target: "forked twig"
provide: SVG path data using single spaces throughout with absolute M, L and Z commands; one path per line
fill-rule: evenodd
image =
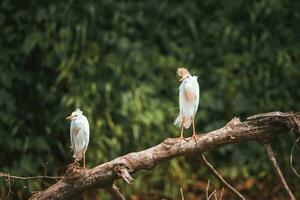
M 208 170 L 210 170 L 213 174 L 223 185 L 225 187 L 241 199 L 244 200 L 246 200 L 246 198 L 234 188 L 223 178 L 213 166 L 213 165 L 210 164 L 207 160 L 204 154 L 202 153 L 201 159 L 203 164 L 206 166 Z
M 270 144 L 268 143 L 267 143 L 264 145 L 270 160 L 276 173 L 280 179 L 281 182 L 286 192 L 289 196 L 291 200 L 296 200 L 295 196 L 294 196 L 289 187 L 286 181 L 278 164 L 273 150 Z

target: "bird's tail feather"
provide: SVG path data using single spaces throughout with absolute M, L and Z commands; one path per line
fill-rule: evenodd
M 182 124 L 183 122 L 183 126 L 187 129 L 189 128 L 192 122 L 192 119 L 187 118 L 186 120 L 186 117 L 183 121 L 182 117 L 183 116 L 179 113 L 175 120 L 173 124 L 178 127 L 180 127 Z
M 192 122 L 192 119 L 186 119 L 183 121 L 183 125 L 187 130 L 189 128 Z
M 179 113 L 175 120 L 173 124 L 178 127 L 180 127 L 182 123 L 182 115 Z

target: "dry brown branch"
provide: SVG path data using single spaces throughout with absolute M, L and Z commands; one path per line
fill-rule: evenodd
M 271 146 L 269 143 L 266 143 L 265 146 L 265 148 L 269 157 L 270 160 L 276 173 L 280 179 L 281 182 L 285 190 L 289 196 L 291 200 L 296 200 L 296 199 L 290 189 L 288 185 L 285 180 L 285 179 L 277 162 L 276 159 L 275 155 Z
M 118 187 L 117 188 L 114 184 L 110 187 L 109 187 L 106 189 L 110 195 L 111 195 L 112 199 L 117 200 L 126 200 L 125 198 L 121 193 Z
M 207 160 L 204 154 L 202 154 L 200 159 L 201 159 L 202 162 L 213 175 L 220 181 L 222 185 L 232 192 L 234 194 L 240 198 L 240 199 L 245 200 L 247 199 L 241 194 L 226 181 L 218 172 Z
M 286 113 L 276 112 L 276 114 L 268 113 L 263 116 L 254 116 L 241 123 L 238 118 L 234 119 L 224 127 L 208 133 L 197 136 L 197 143 L 193 140 L 186 141 L 176 138 L 169 138 L 160 144 L 142 151 L 130 153 L 90 169 L 85 170 L 77 167 L 69 167 L 66 172 L 65 177 L 47 189 L 33 195 L 30 199 L 70 199 L 87 189 L 96 188 L 106 188 L 112 185 L 115 180 L 122 178 L 131 183 L 133 180 L 130 175 L 144 169 L 149 170 L 164 161 L 172 159 L 181 156 L 201 153 L 228 144 L 249 141 L 268 141 L 272 138 L 282 134 L 287 133 L 291 130 L 297 131 L 296 123 L 290 123 L 292 118 L 300 119 L 300 116 L 293 113 Z

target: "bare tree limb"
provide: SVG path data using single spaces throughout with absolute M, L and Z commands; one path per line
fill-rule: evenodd
M 206 134 L 197 135 L 197 143 L 193 140 L 186 141 L 178 138 L 169 138 L 157 145 L 148 149 L 138 152 L 133 152 L 97 166 L 91 169 L 85 170 L 77 166 L 68 168 L 65 174 L 65 177 L 47 189 L 33 195 L 30 199 L 70 199 L 87 189 L 96 188 L 106 188 L 112 185 L 115 180 L 122 178 L 128 182 L 132 182 L 131 174 L 135 173 L 141 170 L 149 170 L 164 161 L 172 159 L 181 156 L 201 153 L 211 149 L 214 149 L 227 144 L 248 141 L 256 141 L 263 142 L 268 141 L 272 138 L 282 134 L 287 133 L 291 130 L 298 131 L 296 123 L 292 123 L 293 118 L 300 119 L 300 116 L 293 113 L 285 113 L 277 112 L 275 113 L 268 113 L 263 116 L 254 116 L 243 122 L 236 118 L 232 120 L 224 127 Z
M 246 198 L 234 188 L 223 178 L 213 166 L 213 165 L 210 164 L 207 160 L 204 154 L 202 153 L 201 159 L 203 164 L 207 167 L 208 170 L 212 172 L 212 173 L 223 185 L 225 187 L 238 197 L 243 200 L 246 200 Z
M 111 195 L 112 199 L 117 200 L 126 200 L 125 198 L 121 193 L 118 187 L 117 188 L 114 184 L 110 187 L 109 187 L 106 189 L 110 195 Z
M 285 190 L 289 196 L 291 200 L 296 200 L 296 199 L 290 189 L 288 185 L 285 180 L 285 179 L 277 162 L 276 159 L 275 155 L 271 146 L 269 143 L 266 143 L 265 146 L 265 148 L 269 157 L 270 160 L 276 173 L 280 179 L 281 182 Z

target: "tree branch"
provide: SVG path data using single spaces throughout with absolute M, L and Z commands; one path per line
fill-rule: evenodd
M 202 162 L 212 173 L 223 185 L 225 187 L 238 197 L 243 200 L 246 200 L 246 198 L 241 194 L 226 181 L 218 172 L 207 160 L 204 154 L 202 154 L 201 158 Z
M 286 181 L 276 160 L 276 158 L 272 148 L 270 144 L 268 143 L 266 143 L 265 146 L 265 148 L 269 157 L 270 160 L 276 173 L 280 179 L 281 182 L 285 190 L 289 196 L 291 200 L 296 200 L 296 199 L 290 189 Z
M 30 199 L 70 199 L 79 194 L 84 190 L 92 188 L 106 188 L 112 185 L 114 181 L 122 177 L 129 183 L 133 180 L 130 175 L 144 169 L 149 170 L 164 161 L 181 156 L 201 153 L 208 150 L 217 148 L 223 145 L 227 144 L 253 140 L 261 142 L 268 141 L 272 138 L 284 133 L 287 133 L 291 130 L 297 131 L 296 123 L 293 123 L 293 119 L 300 119 L 300 116 L 293 113 L 286 113 L 277 112 L 273 113 L 267 113 L 263 116 L 259 115 L 253 116 L 242 122 L 236 117 L 224 127 L 206 134 L 197 135 L 197 143 L 193 140 L 186 141 L 178 138 L 169 138 L 157 145 L 148 149 L 138 152 L 133 152 L 97 166 L 91 169 L 85 170 L 76 166 L 72 166 L 68 168 L 65 174 L 65 178 L 59 181 L 44 191 L 34 194 Z

